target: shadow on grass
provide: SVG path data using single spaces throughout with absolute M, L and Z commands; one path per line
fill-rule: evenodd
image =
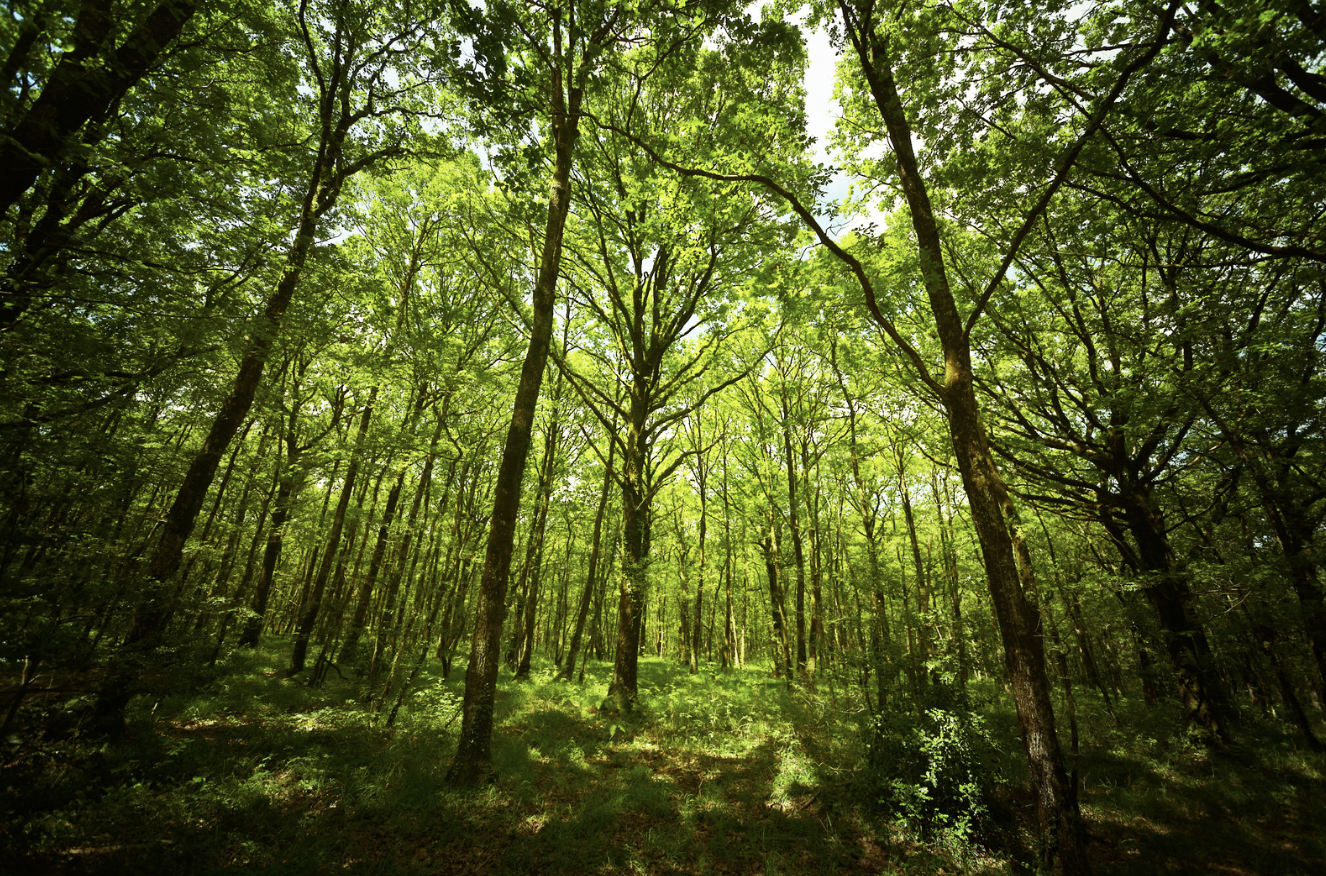
M 1326 859 L 1326 838 L 1320 827 L 1326 820 L 1326 757 L 1299 750 L 1296 735 L 1272 724 L 1249 724 L 1240 728 L 1238 744 L 1222 752 L 1192 748 L 1175 739 L 1168 710 L 1143 711 L 1135 704 L 1122 723 L 1128 731 L 1101 729 L 1083 750 L 1081 800 L 1092 838 L 1090 851 L 1098 876 L 1128 876 L 1159 873 L 1215 873 L 1233 876 L 1319 874 Z
M 385 729 L 355 682 L 312 688 L 280 678 L 283 646 L 263 654 L 236 657 L 228 674 L 208 688 L 136 705 L 127 742 L 111 749 L 69 738 L 7 749 L 0 804 L 7 820 L 0 834 L 0 871 L 85 874 L 266 872 L 418 874 L 743 873 L 1020 872 L 1012 862 L 1031 855 L 935 849 L 914 841 L 853 797 L 850 719 L 821 694 L 789 692 L 758 669 L 693 675 L 657 659 L 641 661 L 641 709 L 629 718 L 597 713 L 611 668 L 592 664 L 585 685 L 553 684 L 547 666 L 528 683 L 502 682 L 493 752 L 499 780 L 479 793 L 457 793 L 442 781 L 454 747 L 454 715 L 462 682 L 427 675 L 408 699 L 396 729 Z M 1318 825 L 1326 822 L 1326 759 L 1296 751 L 1293 738 L 1268 725 L 1246 730 L 1240 747 L 1220 755 L 1189 749 L 1165 738 L 1168 713 L 1131 707 L 1120 728 L 1094 718 L 1090 701 L 1084 701 L 1081 774 L 1095 872 L 1109 876 L 1146 873 L 1315 874 L 1326 853 Z M 1009 797 L 1009 810 L 1027 824 L 1029 800 L 1021 789 Z M 1019 789 L 1017 758 L 1010 754 L 1003 775 Z M 993 697 L 992 723 L 1012 720 Z
M 859 850 L 840 839 L 820 818 L 820 810 L 809 797 L 779 797 L 774 790 L 781 755 L 770 739 L 753 747 L 744 757 L 727 757 L 660 749 L 650 745 L 603 749 L 584 761 L 547 759 L 533 763 L 530 777 L 503 777 L 498 788 L 510 781 L 532 782 L 533 788 L 523 794 L 513 788 L 509 796 L 518 800 L 519 827 L 492 844 L 483 869 L 443 867 L 442 872 L 533 873 L 649 872 L 654 873 L 831 873 L 850 870 L 862 856 Z M 441 849 L 448 858 L 463 853 L 471 837 L 457 836 Z
M 243 658 L 215 689 L 189 692 L 169 701 L 135 704 L 126 741 L 112 748 L 47 745 L 30 775 L 45 788 L 9 787 L 2 802 L 13 818 L 6 830 L 4 872 L 99 874 L 261 872 L 280 873 L 572 873 L 831 872 L 849 868 L 859 856 L 820 820 L 808 789 L 789 781 L 776 788 L 788 757 L 779 742 L 729 714 L 753 707 L 743 700 L 717 710 L 704 681 L 681 678 L 660 662 L 643 664 L 642 680 L 651 692 L 639 716 L 603 719 L 592 705 L 605 693 L 594 676 L 586 687 L 552 684 L 546 679 L 501 688 L 493 755 L 500 779 L 478 794 L 452 791 L 442 781 L 455 742 L 449 707 L 460 685 L 427 678 L 394 732 L 381 727 L 354 684 L 333 683 L 317 690 L 280 678 L 278 653 Z M 670 738 L 668 728 L 703 728 L 701 736 Z M 750 697 L 748 688 L 727 683 L 729 697 Z

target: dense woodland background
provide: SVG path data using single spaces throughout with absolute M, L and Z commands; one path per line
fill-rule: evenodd
M 8 4 L 0 22 L 0 207 L 0 695 L 8 853 L 46 866 L 132 868 L 137 845 L 72 838 L 68 828 L 140 788 L 203 790 L 199 776 L 152 773 L 172 755 L 159 742 L 205 725 L 188 697 L 227 689 L 233 727 L 256 725 L 269 706 L 312 715 L 387 762 L 403 725 L 438 789 L 522 774 L 502 740 L 559 707 L 588 723 L 558 740 L 642 741 L 673 753 L 750 733 L 755 754 L 783 720 L 808 775 L 838 776 L 921 846 L 861 853 L 862 867 L 945 849 L 942 867 L 1110 869 L 1139 820 L 1114 829 L 1083 787 L 1083 764 L 1115 745 L 1152 745 L 1221 781 L 1265 769 L 1291 822 L 1305 811 L 1289 789 L 1321 782 L 1326 623 L 1321 574 L 1326 514 L 1326 8 L 1312 0 L 1165 3 L 769 2 L 758 8 L 712 0 L 161 2 L 51 0 Z M 838 56 L 831 166 L 806 132 L 804 35 L 827 31 Z M 365 853 L 387 869 L 572 870 L 589 862 L 451 857 L 449 864 Z M 293 863 L 260 843 L 181 859 L 198 868 Z M 643 869 L 687 873 L 704 855 L 681 841 Z M 794 872 L 838 866 L 823 848 L 813 861 L 747 849 Z M 676 821 L 651 784 L 631 783 L 646 814 Z M 1302 835 L 1277 873 L 1315 859 Z

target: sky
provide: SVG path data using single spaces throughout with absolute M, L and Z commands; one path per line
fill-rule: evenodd
M 835 67 L 839 57 L 831 43 L 827 31 L 821 29 L 809 30 L 803 26 L 809 62 L 803 82 L 806 93 L 807 132 L 816 139 L 814 160 L 831 165 L 835 163 L 834 156 L 827 148 L 828 137 L 840 112 L 840 106 L 833 96 Z M 834 176 L 826 191 L 826 198 L 831 201 L 839 201 L 847 196 L 852 181 L 847 175 L 840 173 Z M 844 223 L 840 219 L 833 230 L 838 233 L 880 218 L 873 210 Z M 825 217 L 820 216 L 822 224 Z
M 806 32 L 806 39 L 809 62 L 804 81 L 808 129 L 810 134 L 819 140 L 817 158 L 823 161 L 829 160 L 824 150 L 825 139 L 831 130 L 839 111 L 838 103 L 833 100 L 834 70 L 837 57 L 831 44 L 827 33 L 822 30 Z

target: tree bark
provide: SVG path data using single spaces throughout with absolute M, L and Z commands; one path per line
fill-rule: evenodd
M 1125 521 L 1137 547 L 1134 562 L 1143 575 L 1141 591 L 1156 613 L 1160 623 L 1163 645 L 1167 653 L 1184 713 L 1184 728 L 1203 745 L 1230 742 L 1225 698 L 1216 676 L 1210 647 L 1204 631 L 1192 614 L 1190 589 L 1184 576 L 1175 566 L 1175 558 L 1162 520 L 1146 488 L 1133 482 L 1125 475 L 1120 481 Z M 1117 540 L 1122 533 L 1113 532 Z
M 624 462 L 621 482 L 623 509 L 623 573 L 620 584 L 618 623 L 611 695 L 618 710 L 629 711 L 634 707 L 638 696 L 638 661 L 646 596 L 649 552 L 650 502 L 643 469 L 647 457 L 641 425 L 644 419 L 643 400 L 639 398 L 638 387 L 632 387 L 632 420 L 625 437 Z
M 71 36 L 72 49 L 62 53 L 40 95 L 0 141 L 0 166 L 6 169 L 0 176 L 0 216 L 6 213 L 34 184 L 43 170 L 54 165 L 79 129 L 88 122 L 104 118 L 112 106 L 143 77 L 202 4 L 188 0 L 168 0 L 155 7 L 118 47 L 103 52 L 100 48 L 115 24 L 115 5 L 104 0 L 82 3 Z
M 782 411 L 782 435 L 784 444 L 785 468 L 788 481 L 788 520 L 793 549 L 796 572 L 796 583 L 794 615 L 796 628 L 796 668 L 798 675 L 805 676 L 807 655 L 806 640 L 805 590 L 805 560 L 800 521 L 796 465 L 790 430 L 791 415 L 786 394 L 786 387 L 782 387 L 780 400 Z
M 521 497 L 521 486 L 531 440 L 534 417 L 550 345 L 554 313 L 555 286 L 560 267 L 563 234 L 570 202 L 570 179 L 580 114 L 582 86 L 575 82 L 564 92 L 562 71 L 555 63 L 552 70 L 551 96 L 552 134 L 555 154 L 553 175 L 539 271 L 533 294 L 533 315 L 530 340 L 523 365 L 498 475 L 462 708 L 462 724 L 456 753 L 446 776 L 450 783 L 470 787 L 492 780 L 491 739 L 507 581 Z M 560 44 L 560 22 L 554 18 L 554 26 Z
M 529 586 L 525 602 L 525 611 L 515 670 L 515 679 L 526 680 L 530 675 L 535 639 L 538 601 L 541 589 L 544 546 L 551 493 L 553 469 L 556 458 L 560 426 L 555 412 L 545 437 L 544 455 L 541 466 L 537 496 L 538 505 L 531 537 L 531 553 L 529 567 Z
M 300 227 L 277 286 L 255 328 L 230 393 L 223 402 L 162 523 L 161 533 L 147 568 L 148 594 L 139 606 L 123 646 L 129 659 L 110 671 L 94 708 L 94 726 L 109 736 L 117 736 L 123 731 L 124 711 L 133 695 L 132 686 L 139 671 L 130 665 L 160 642 L 174 614 L 175 606 L 166 585 L 179 569 L 184 549 L 224 453 L 250 409 L 262 376 L 267 356 L 298 285 L 313 240 L 319 214 L 314 209 L 322 167 L 317 168 L 306 195 Z
M 299 462 L 303 449 L 299 446 L 296 428 L 298 409 L 297 403 L 292 405 L 284 436 L 287 446 L 285 466 L 279 482 L 262 561 L 251 607 L 253 614 L 245 623 L 239 641 L 241 647 L 254 648 L 258 646 L 265 619 L 276 568 L 284 545 L 285 529 L 303 478 L 299 468 Z
M 341 112 L 346 107 L 354 66 L 348 63 L 335 65 L 320 94 L 318 152 L 303 196 L 297 228 L 274 292 L 255 325 L 232 388 L 222 404 L 161 525 L 161 534 L 148 565 L 146 598 L 140 602 L 118 666 L 109 671 L 94 709 L 94 724 L 103 732 L 116 736 L 122 731 L 124 711 L 133 695 L 131 688 L 140 670 L 132 668 L 164 635 L 176 608 L 165 585 L 179 569 L 184 548 L 225 451 L 250 410 L 270 352 L 301 279 L 323 216 L 335 206 L 345 180 L 370 162 L 342 163 L 345 141 L 358 116 Z M 336 34 L 338 47 L 345 41 L 345 33 Z
M 903 459 L 899 451 L 898 458 L 898 483 L 915 573 L 915 586 L 917 617 L 914 627 L 917 633 L 916 680 L 920 687 L 924 687 L 932 673 L 929 664 L 933 656 L 933 647 L 929 632 L 931 626 L 929 585 L 927 572 L 922 558 L 918 533 L 905 475 Z
M 860 516 L 867 549 L 867 569 L 869 577 L 869 589 L 873 602 L 874 613 L 870 635 L 870 647 L 871 659 L 876 677 L 876 708 L 882 709 L 888 701 L 889 652 L 892 646 L 882 574 L 880 567 L 876 534 L 877 512 L 869 498 L 867 487 L 861 467 L 861 453 L 858 442 L 857 414 L 855 404 L 844 375 L 837 362 L 837 339 L 832 342 L 830 361 L 848 409 L 849 447 L 857 510 Z
M 762 542 L 762 547 L 769 590 L 773 630 L 773 645 L 775 673 L 785 678 L 790 688 L 793 680 L 792 654 L 789 639 L 784 596 L 780 578 L 780 558 L 779 543 L 776 525 L 771 518 L 768 532 Z
M 705 583 L 707 563 L 707 519 L 706 474 L 702 459 L 698 461 L 700 469 L 697 485 L 699 493 L 700 509 L 698 532 L 698 558 L 695 606 L 695 622 L 690 652 L 689 674 L 698 674 L 699 655 L 702 649 L 704 625 L 703 620 Z

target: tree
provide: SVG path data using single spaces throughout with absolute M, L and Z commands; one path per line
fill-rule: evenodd
M 1040 287 L 1034 303 L 1022 298 L 999 303 L 990 316 L 1011 349 L 1013 368 L 1025 371 L 1014 400 L 1007 391 L 1008 365 L 994 365 L 989 385 L 1018 447 L 1004 451 L 1026 474 L 1098 520 L 1139 580 L 1140 588 L 1158 618 L 1184 710 L 1184 723 L 1196 739 L 1217 743 L 1229 737 L 1228 715 L 1205 631 L 1193 613 L 1191 589 L 1174 551 L 1159 494 L 1176 474 L 1199 410 L 1189 391 L 1206 334 L 1222 330 L 1199 317 L 1196 302 L 1209 302 L 1221 286 L 1246 282 L 1246 272 L 1227 261 L 1228 253 L 1191 229 L 1171 226 L 1098 229 L 1095 243 L 1079 240 L 1068 253 L 1055 228 L 1072 224 L 1074 212 L 1066 206 L 1046 216 L 1046 230 L 1020 258 L 1021 267 Z
M 670 458 L 658 445 L 711 396 L 739 379 L 760 357 L 748 349 L 740 359 L 720 352 L 761 322 L 766 304 L 753 296 L 753 275 L 772 282 L 777 268 L 756 255 L 780 234 L 766 204 L 746 191 L 732 190 L 724 198 L 703 185 L 662 172 L 627 138 L 611 134 L 596 137 L 585 165 L 607 184 L 580 186 L 585 212 L 584 243 L 575 243 L 575 293 L 594 327 L 606 335 L 601 342 L 580 345 L 593 370 L 624 387 L 626 397 L 619 402 L 571 361 L 566 369 L 582 399 L 605 427 L 622 422 L 622 432 L 609 432 L 622 458 L 618 481 L 622 491 L 624 576 L 619 602 L 617 654 L 612 691 L 618 709 L 630 710 L 636 701 L 640 625 L 647 600 L 653 501 L 665 481 L 696 451 L 676 448 Z M 696 76 L 711 76 L 722 62 L 718 54 L 690 46 L 673 46 L 666 68 L 652 55 L 630 58 L 632 65 L 652 71 L 649 82 L 623 83 L 607 105 L 627 125 L 654 131 L 704 123 L 724 125 L 735 109 L 724 98 L 688 87 Z M 670 97 L 679 91 L 700 98 L 695 104 Z M 713 377 L 720 364 L 736 376 Z
M 490 18 L 475 32 L 490 37 L 498 33 L 511 40 L 522 70 L 534 78 L 553 154 L 548 208 L 534 288 L 529 344 L 524 360 L 498 474 L 466 681 L 460 741 L 447 775 L 449 782 L 462 785 L 477 785 L 491 779 L 491 732 L 505 598 L 525 465 L 532 436 L 533 422 L 552 333 L 556 283 L 561 266 L 562 239 L 570 203 L 570 184 L 585 92 L 605 53 L 628 32 L 629 16 L 622 5 L 570 0 L 521 16 L 514 6 L 495 4 Z M 510 29 L 498 30 L 499 23 Z

